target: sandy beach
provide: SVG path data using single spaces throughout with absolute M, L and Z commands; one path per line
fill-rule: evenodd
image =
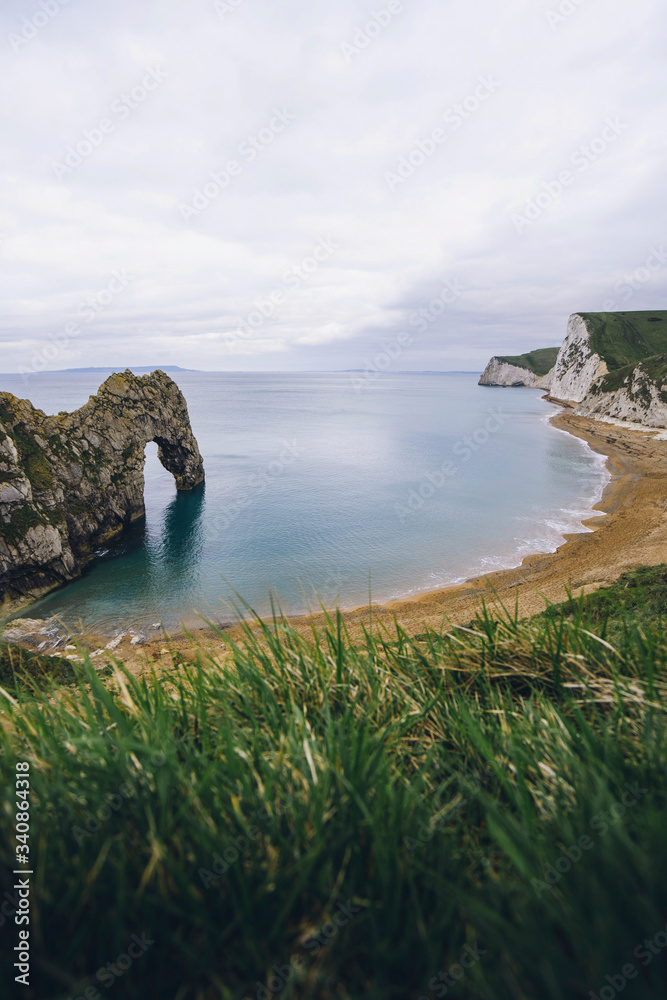
M 569 534 L 555 553 L 528 555 L 518 568 L 498 571 L 458 585 L 371 607 L 374 621 L 391 627 L 395 618 L 410 634 L 423 631 L 425 627 L 440 629 L 449 622 L 459 624 L 469 621 L 484 601 L 499 601 L 513 610 L 517 601 L 521 616 L 543 611 L 546 601 L 558 602 L 566 599 L 568 590 L 575 593 L 590 592 L 617 579 L 624 571 L 639 566 L 667 562 L 667 440 L 655 439 L 658 432 L 625 427 L 575 416 L 566 408 L 552 418 L 553 425 L 586 441 L 594 451 L 607 457 L 607 464 L 612 478 L 595 509 L 601 513 L 583 522 L 591 532 Z M 189 655 L 198 643 L 217 649 L 223 644 L 217 635 L 204 627 L 188 635 L 152 641 L 141 647 L 131 647 L 128 640 L 120 643 L 114 653 L 136 667 L 147 659 L 170 663 L 173 650 Z M 356 634 L 369 619 L 368 606 L 343 612 L 351 634 Z M 306 631 L 322 620 L 322 615 L 316 614 L 290 618 L 295 628 Z

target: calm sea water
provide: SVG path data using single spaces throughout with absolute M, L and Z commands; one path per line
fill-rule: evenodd
M 556 550 L 565 532 L 585 530 L 581 523 L 609 479 L 602 460 L 582 442 L 549 426 L 548 417 L 554 410 L 536 390 L 479 388 L 476 374 L 386 374 L 359 387 L 354 374 L 181 373 L 174 376 L 185 395 L 206 468 L 206 485 L 189 494 L 177 494 L 172 477 L 158 463 L 155 444 L 146 448 L 146 520 L 112 548 L 81 578 L 30 607 L 29 616 L 57 615 L 70 624 L 111 635 L 130 628 L 147 633 L 158 621 L 171 630 L 202 615 L 222 622 L 230 619 L 236 593 L 263 614 L 273 590 L 285 612 L 297 612 L 323 604 L 351 607 L 372 600 L 379 602 L 457 582 L 480 572 L 518 565 L 526 553 Z M 26 386 L 20 376 L 0 376 L 0 388 L 31 399 L 34 404 L 51 413 L 80 406 L 104 379 L 104 375 L 53 373 L 32 377 Z

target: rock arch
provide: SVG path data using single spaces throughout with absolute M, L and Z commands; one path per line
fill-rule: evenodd
M 84 566 L 95 556 L 95 549 L 144 513 L 144 450 L 149 440 L 157 442 L 160 462 L 174 477 L 178 490 L 191 490 L 204 481 L 203 461 L 190 424 L 186 401 L 176 384 L 161 370 L 138 378 L 129 370 L 110 377 L 79 411 L 50 416 L 8 393 L 0 393 L 0 604 L 6 611 L 80 574 Z

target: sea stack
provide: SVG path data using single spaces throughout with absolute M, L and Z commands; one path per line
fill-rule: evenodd
M 144 448 L 149 441 L 157 442 L 160 462 L 174 477 L 178 490 L 191 490 L 204 481 L 203 461 L 191 428 L 186 401 L 177 385 L 161 370 L 139 377 L 128 370 L 108 378 L 95 395 L 78 411 L 50 416 L 8 393 L 0 393 L 0 607 L 5 613 L 79 575 L 96 554 L 94 550 L 144 514 Z

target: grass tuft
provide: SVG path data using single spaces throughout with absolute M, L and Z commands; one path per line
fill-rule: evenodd
M 33 978 L 25 997 L 64 998 L 103 988 L 104 967 L 126 952 L 133 933 L 155 943 L 113 982 L 123 998 L 338 998 L 384 1000 L 443 996 L 448 970 L 455 969 L 446 995 L 487 1000 L 569 1000 L 598 991 L 629 962 L 642 971 L 627 995 L 656 998 L 665 994 L 663 958 L 643 964 L 633 951 L 667 924 L 667 845 L 663 831 L 667 788 L 667 750 L 664 727 L 667 645 L 662 613 L 667 567 L 627 575 L 615 587 L 522 622 L 514 612 L 488 606 L 469 626 L 414 636 L 375 624 L 362 640 L 352 639 L 340 614 L 331 613 L 322 628 L 305 637 L 277 614 L 271 622 L 249 619 L 236 642 L 223 632 L 224 655 L 205 651 L 168 672 L 134 677 L 119 663 L 107 679 L 86 662 L 65 685 L 47 677 L 0 695 L 2 758 L 2 892 L 12 894 L 14 777 L 16 761 L 30 761 L 32 792 Z M 9 968 L 14 925 L 8 920 L 0 937 Z

